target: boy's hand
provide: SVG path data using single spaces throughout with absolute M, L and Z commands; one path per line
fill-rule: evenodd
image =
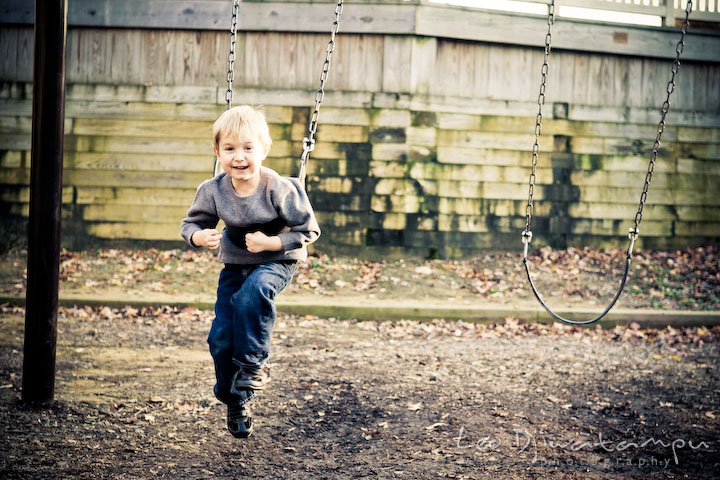
M 259 253 L 265 251 L 277 251 L 282 250 L 282 242 L 278 236 L 268 236 L 262 232 L 258 231 L 256 232 L 248 233 L 245 237 L 247 250 L 252 253 Z
M 222 237 L 222 234 L 215 229 L 204 229 L 195 232 L 192 236 L 191 240 L 194 245 L 201 247 L 206 247 L 213 250 L 219 248 Z

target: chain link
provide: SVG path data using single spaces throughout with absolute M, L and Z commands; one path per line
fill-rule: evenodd
M 548 7 L 548 13 L 547 22 L 548 28 L 545 39 L 544 61 L 541 70 L 542 75 L 540 89 L 537 102 L 538 104 L 538 112 L 536 116 L 535 135 L 535 141 L 532 148 L 532 170 L 529 179 L 529 190 L 528 201 L 526 207 L 526 222 L 525 229 L 522 235 L 527 251 L 527 246 L 532 237 L 532 232 L 530 231 L 533 211 L 533 200 L 534 188 L 536 180 L 536 172 L 539 153 L 539 138 L 541 134 L 542 126 L 542 108 L 545 102 L 546 81 L 549 69 L 549 57 L 551 49 L 552 37 L 552 27 L 554 23 L 555 15 L 555 5 L 554 0 L 552 0 Z
M 339 22 L 343 9 L 343 0 L 338 0 L 335 9 L 335 18 L 332 24 L 330 40 L 326 49 L 326 54 L 320 77 L 320 84 L 319 88 L 316 92 L 314 110 L 311 116 L 309 126 L 308 136 L 303 139 L 303 149 L 298 177 L 301 184 L 304 184 L 310 152 L 314 151 L 315 141 L 315 137 L 317 130 L 320 106 L 324 98 L 325 93 L 324 89 L 327 81 L 331 58 L 333 52 L 335 47 L 335 37 L 339 29 Z
M 685 16 L 682 23 L 681 30 L 681 36 L 676 46 L 676 56 L 673 62 L 671 70 L 671 76 L 668 82 L 666 90 L 667 95 L 661 107 L 661 117 L 658 124 L 657 133 L 647 171 L 644 184 L 639 203 L 637 212 L 634 219 L 634 227 L 630 229 L 629 235 L 631 240 L 635 240 L 639 233 L 639 225 L 642 219 L 643 210 L 658 154 L 660 149 L 660 141 L 666 125 L 666 116 L 670 107 L 670 98 L 676 87 L 675 78 L 679 70 L 680 62 L 680 57 L 684 49 L 686 32 L 689 24 L 689 16 L 692 10 L 692 0 L 688 0 L 685 9 Z
M 233 95 L 233 90 L 232 86 L 234 78 L 234 72 L 235 52 L 237 36 L 237 23 L 239 8 L 239 0 L 233 0 L 232 13 L 232 17 L 230 33 L 230 48 L 228 56 L 227 88 L 225 98 L 227 105 L 227 109 L 230 109 L 232 105 Z

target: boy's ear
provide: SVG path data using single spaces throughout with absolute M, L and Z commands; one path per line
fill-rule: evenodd
M 217 158 L 218 157 L 220 156 L 219 150 L 217 145 L 213 145 L 213 151 Z

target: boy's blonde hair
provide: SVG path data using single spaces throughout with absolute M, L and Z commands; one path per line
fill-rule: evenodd
M 232 135 L 239 135 L 258 138 L 265 149 L 266 154 L 270 150 L 272 143 L 268 125 L 263 111 L 248 105 L 243 105 L 230 108 L 223 113 L 215 122 L 213 126 L 213 137 L 215 147 L 219 147 L 219 144 L 222 138 Z

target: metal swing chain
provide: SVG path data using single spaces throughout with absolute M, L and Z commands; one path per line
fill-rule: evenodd
M 237 22 L 239 10 L 239 4 L 240 0 L 233 0 L 231 25 L 230 32 L 230 48 L 228 56 L 228 70 L 226 75 L 227 85 L 227 89 L 225 95 L 227 109 L 230 109 L 232 105 L 233 95 L 233 90 L 232 86 L 234 78 L 234 73 L 235 51 L 237 36 Z M 213 175 L 214 176 L 218 175 L 219 163 L 217 156 L 214 162 Z
M 532 238 L 531 225 L 533 209 L 533 196 L 536 177 L 536 170 L 539 152 L 539 138 L 541 133 L 542 123 L 542 110 L 545 100 L 546 83 L 549 67 L 548 61 L 551 49 L 552 35 L 552 27 L 554 23 L 555 13 L 555 9 L 554 0 L 552 0 L 548 8 L 548 12 L 547 23 L 548 27 L 545 40 L 544 60 L 541 71 L 541 79 L 540 92 L 538 96 L 538 112 L 536 116 L 535 135 L 535 141 L 532 148 L 532 169 L 529 181 L 529 190 L 528 201 L 526 207 L 526 222 L 525 229 L 522 235 L 525 246 L 525 251 L 524 256 L 527 256 L 528 245 Z
M 602 313 L 593 319 L 582 321 L 569 320 L 558 315 L 548 307 L 538 292 L 531 277 L 527 260 L 528 247 L 532 239 L 532 234 L 530 230 L 533 208 L 532 200 L 536 175 L 536 165 L 538 157 L 538 138 L 540 134 L 542 122 L 542 107 L 545 97 L 545 87 L 548 68 L 548 57 L 550 52 L 551 28 L 554 21 L 554 0 L 549 4 L 548 27 L 545 45 L 545 58 L 542 70 L 542 78 L 538 103 L 538 114 L 536 118 L 535 139 L 532 154 L 532 172 L 530 176 L 528 203 L 526 207 L 526 225 L 522 235 L 522 241 L 524 245 L 523 261 L 528 279 L 534 294 L 546 311 L 555 319 L 571 325 L 587 325 L 598 321 L 608 313 L 618 300 L 626 283 L 634 244 L 639 234 L 639 227 L 642 217 L 642 213 L 660 146 L 661 137 L 666 125 L 665 119 L 670 106 L 670 97 L 676 87 L 675 78 L 679 70 L 680 57 L 685 45 L 685 39 L 689 16 L 692 10 L 692 0 L 687 0 L 684 19 L 681 28 L 681 37 L 676 46 L 676 56 L 671 67 L 671 76 L 666 89 L 667 95 L 661 109 L 661 116 L 638 208 L 634 221 L 634 227 L 629 230 L 629 242 L 621 284 L 612 301 Z
M 230 33 L 230 49 L 228 57 L 227 88 L 225 96 L 227 105 L 227 109 L 230 109 L 232 105 L 233 95 L 233 90 L 232 86 L 234 78 L 234 73 L 235 51 L 237 36 L 237 23 L 239 8 L 239 0 L 233 0 L 232 13 L 232 17 Z
M 685 16 L 682 23 L 681 30 L 681 36 L 676 46 L 676 55 L 671 68 L 671 77 L 667 85 L 666 91 L 667 95 L 661 109 L 661 118 L 658 124 L 657 133 L 647 171 L 643 188 L 634 222 L 634 227 L 630 229 L 630 238 L 633 243 L 639 234 L 639 225 L 642 219 L 643 210 L 657 157 L 660 149 L 660 141 L 666 125 L 665 119 L 670 107 L 670 98 L 676 87 L 675 78 L 679 70 L 680 62 L 680 58 L 685 46 L 685 37 L 689 22 L 689 16 L 692 10 L 692 0 L 688 0 L 685 9 Z M 632 242 L 627 254 L 631 256 L 632 246 Z
M 323 65 L 320 77 L 320 84 L 319 88 L 316 92 L 314 110 L 310 119 L 308 136 L 303 139 L 303 149 L 299 171 L 298 178 L 301 185 L 305 184 L 307 165 L 310 153 L 314 150 L 315 144 L 315 137 L 317 130 L 320 106 L 324 98 L 325 93 L 324 89 L 327 81 L 331 58 L 333 52 L 335 47 L 335 37 L 339 29 L 339 22 L 343 9 L 343 0 L 338 0 L 335 9 L 335 18 L 332 24 L 330 40 L 326 49 L 326 56 Z

